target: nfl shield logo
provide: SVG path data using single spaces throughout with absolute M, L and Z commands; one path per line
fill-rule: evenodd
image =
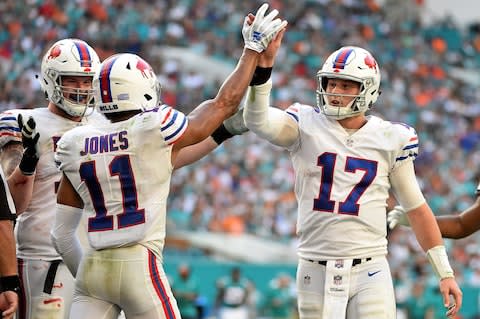
M 342 282 L 342 276 L 338 275 L 335 275 L 334 278 L 334 284 L 336 285 L 340 285 Z
M 304 283 L 305 285 L 309 285 L 311 282 L 311 277 L 309 275 L 305 275 L 307 276 L 304 276 Z
M 335 263 L 335 268 L 342 268 L 344 267 L 344 263 L 343 260 L 336 260 Z

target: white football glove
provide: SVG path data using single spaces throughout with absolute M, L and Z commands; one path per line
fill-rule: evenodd
M 266 49 L 271 41 L 276 35 L 281 30 L 287 25 L 287 21 L 283 20 L 283 22 L 280 18 L 274 19 L 278 14 L 278 10 L 274 9 L 266 16 L 264 16 L 269 6 L 266 2 L 257 11 L 254 21 L 250 24 L 248 16 L 245 18 L 242 30 L 242 34 L 244 39 L 245 47 L 260 53 Z
M 237 111 L 236 113 L 224 121 L 223 124 L 228 132 L 229 132 L 234 135 L 240 135 L 250 130 L 246 127 L 245 122 L 243 117 L 243 113 L 244 109 L 242 105 Z
M 388 212 L 387 216 L 387 220 L 389 228 L 392 229 L 396 227 L 397 225 L 410 226 L 410 224 L 407 218 L 407 216 L 406 212 L 402 206 L 396 205 L 392 210 Z

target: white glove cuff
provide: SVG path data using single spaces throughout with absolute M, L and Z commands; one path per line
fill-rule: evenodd
M 427 252 L 427 256 L 429 261 L 433 268 L 437 276 L 440 280 L 447 278 L 454 278 L 454 274 L 453 270 L 450 265 L 446 251 L 445 246 L 441 245 L 429 249 Z

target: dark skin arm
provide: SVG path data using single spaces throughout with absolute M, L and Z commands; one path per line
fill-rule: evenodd
M 440 216 L 436 217 L 437 222 L 443 237 L 446 238 L 460 239 L 468 236 L 479 230 L 480 230 L 480 195 L 474 204 L 468 208 L 458 215 L 454 215 Z
M 188 115 L 189 126 L 183 135 L 175 144 L 172 151 L 172 162 L 175 162 L 175 158 L 183 147 L 198 143 L 211 135 L 216 128 L 221 125 L 223 121 L 235 113 L 245 93 L 250 82 L 257 64 L 260 54 L 252 50 L 244 49 L 243 53 L 235 69 L 226 80 L 223 84 L 215 98 L 203 102 L 190 113 Z
M 80 208 L 84 207 L 83 201 L 80 196 L 76 191 L 69 180 L 63 172 L 60 182 L 57 194 L 57 203 L 73 207 Z
M 219 145 L 210 137 L 208 137 L 201 142 L 194 145 L 191 145 L 183 149 L 175 159 L 173 162 L 175 170 L 189 164 L 190 164 L 200 159 L 209 153 Z M 263 67 L 272 67 L 277 53 L 280 47 L 285 31 L 283 28 L 276 37 L 264 52 L 260 54 L 258 62 L 258 66 Z M 190 125 L 192 123 L 191 116 L 193 113 L 192 111 L 189 116 Z M 229 89 L 223 87 L 221 89 Z M 215 110 L 212 114 L 216 112 Z M 210 118 L 210 115 L 207 117 Z M 205 120 L 202 121 L 206 122 Z

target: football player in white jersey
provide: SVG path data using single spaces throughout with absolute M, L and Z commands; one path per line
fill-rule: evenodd
M 23 155 L 17 172 L 11 175 L 7 180 L 0 166 L 0 245 L 1 249 L 0 258 L 0 309 L 2 318 L 10 319 L 14 316 L 18 306 L 18 294 L 20 290 L 20 279 L 18 275 L 15 240 L 13 230 L 13 222 L 16 218 L 16 206 L 25 205 L 23 195 L 24 189 L 33 187 L 33 178 L 31 178 L 38 162 L 38 154 L 36 146 L 39 138 L 39 134 L 35 132 L 35 122 L 32 116 L 24 125 L 21 115 L 18 119 L 19 128 L 21 132 L 23 148 Z
M 25 205 L 17 208 L 18 217 L 15 229 L 17 245 L 18 269 L 22 284 L 17 319 L 50 318 L 62 319 L 68 317 L 70 301 L 73 294 L 73 278 L 51 242 L 50 231 L 54 220 L 56 193 L 61 174 L 55 164 L 53 155 L 60 137 L 67 131 L 77 126 L 94 121 L 106 121 L 101 115 L 95 112 L 85 117 L 94 108 L 87 108 L 92 104 L 93 98 L 92 81 L 94 73 L 100 62 L 96 52 L 86 42 L 76 39 L 63 39 L 53 44 L 46 52 L 42 59 L 41 68 L 40 83 L 45 92 L 49 102 L 47 107 L 41 107 L 29 110 L 11 110 L 0 114 L 0 141 L 2 165 L 8 177 L 18 165 L 22 152 L 21 136 L 17 121 L 18 114 L 22 114 L 24 118 L 31 116 L 35 119 L 40 138 L 38 142 L 39 161 L 33 176 L 33 188 L 24 187 L 24 197 Z
M 167 199 L 170 186 L 170 178 L 181 150 L 204 140 L 227 118 L 235 112 L 253 76 L 260 53 L 264 51 L 272 40 L 279 46 L 286 22 L 276 17 L 277 9 L 265 15 L 268 5 L 261 6 L 253 20 L 251 16 L 246 18 L 242 32 L 245 40 L 244 50 L 236 68 L 223 84 L 217 96 L 202 103 L 187 116 L 167 105 L 158 105 L 160 98 L 160 85 L 154 72 L 148 63 L 138 56 L 131 54 L 118 54 L 104 60 L 94 78 L 96 108 L 109 119 L 110 123 L 99 125 L 88 125 L 76 128 L 64 134 L 59 142 L 55 157 L 63 174 L 58 193 L 55 224 L 52 231 L 52 239 L 67 264 L 76 276 L 76 287 L 70 318 L 116 318 L 122 308 L 128 319 L 181 318 L 162 266 L 162 252 L 165 236 Z M 74 233 L 83 214 L 88 217 L 88 240 L 93 249 L 83 252 Z
M 380 72 L 377 62 L 369 52 L 362 48 L 350 46 L 341 48 L 329 56 L 317 74 L 317 107 L 295 103 L 284 111 L 269 106 L 271 81 L 255 86 L 248 94 L 244 115 L 247 127 L 261 137 L 289 151 L 296 177 L 295 190 L 298 203 L 297 233 L 299 237 L 297 283 L 300 319 L 310 318 L 387 319 L 396 317 L 394 292 L 391 275 L 387 261 L 386 216 L 387 199 L 391 188 L 396 198 L 407 210 L 417 238 L 439 279 L 439 287 L 449 316 L 454 316 L 461 306 L 462 294 L 454 278 L 435 218 L 424 198 L 416 180 L 413 163 L 418 151 L 418 138 L 414 129 L 406 124 L 386 121 L 378 117 L 364 114 L 379 97 Z

